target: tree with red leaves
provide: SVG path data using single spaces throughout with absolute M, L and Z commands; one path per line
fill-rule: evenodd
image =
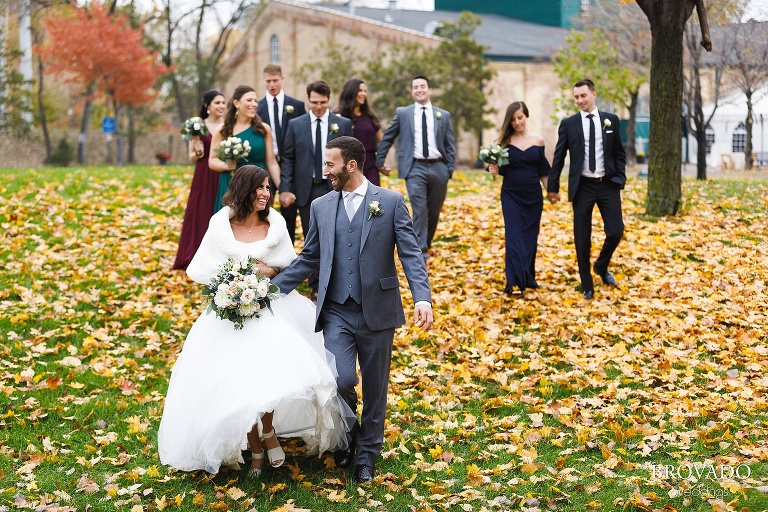
M 93 3 L 85 7 L 70 7 L 60 14 L 49 16 L 45 22 L 49 40 L 42 48 L 38 48 L 47 66 L 47 72 L 63 76 L 67 82 L 79 84 L 86 90 L 92 85 L 95 93 L 106 95 L 107 104 L 114 112 L 116 120 L 116 132 L 118 163 L 123 164 L 121 125 L 121 107 L 127 105 L 137 106 L 152 100 L 156 94 L 153 89 L 159 77 L 169 72 L 167 66 L 161 62 L 160 57 L 142 44 L 143 28 L 133 29 L 127 17 L 121 14 L 110 14 L 102 4 Z

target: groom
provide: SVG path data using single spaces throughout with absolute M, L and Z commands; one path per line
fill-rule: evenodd
M 574 239 L 583 295 L 585 299 L 592 299 L 594 292 L 590 265 L 592 212 L 596 204 L 604 221 L 605 241 L 593 268 L 607 286 L 617 286 L 615 278 L 608 268 L 611 258 L 623 235 L 624 228 L 621 205 L 621 192 L 626 182 L 625 165 L 626 157 L 619 133 L 619 118 L 614 114 L 598 111 L 596 104 L 597 95 L 595 85 L 591 80 L 585 79 L 576 83 L 573 88 L 574 100 L 581 112 L 562 121 L 560 126 L 547 188 L 549 201 L 553 204 L 560 200 L 559 181 L 566 154 L 570 152 L 570 161 L 568 197 L 572 203 L 574 219 Z
M 319 271 L 319 287 L 316 314 L 316 331 L 323 330 L 326 348 L 335 356 L 338 374 L 337 383 L 340 395 L 353 411 L 357 412 L 356 361 L 359 360 L 363 395 L 362 421 L 351 429 L 350 448 L 334 453 L 335 464 L 343 468 L 351 466 L 357 449 L 355 479 L 359 484 L 373 480 L 375 464 L 383 443 L 388 382 L 395 328 L 405 322 L 394 256 L 395 247 L 409 283 L 415 306 L 415 324 L 427 331 L 433 323 L 430 288 L 424 260 L 402 194 L 370 184 L 362 173 L 365 156 L 365 147 L 354 137 L 343 136 L 328 141 L 325 152 L 324 174 L 334 190 L 313 201 L 311 206 L 309 228 L 303 248 L 297 258 L 272 281 L 285 293 L 290 292 L 313 272 Z

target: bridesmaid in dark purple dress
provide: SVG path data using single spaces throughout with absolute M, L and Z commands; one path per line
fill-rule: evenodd
M 362 143 L 366 150 L 366 157 L 363 170 L 364 176 L 375 185 L 380 186 L 379 171 L 375 168 L 376 150 L 382 137 L 381 125 L 378 117 L 367 102 L 367 89 L 365 84 L 362 80 L 353 78 L 347 81 L 342 90 L 340 97 L 339 106 L 335 113 L 352 120 L 352 135 Z
M 537 250 L 537 243 L 543 207 L 542 186 L 546 190 L 550 166 L 544 151 L 544 140 L 542 136 L 528 131 L 526 125 L 529 112 L 524 102 L 513 102 L 507 109 L 497 144 L 508 148 L 508 163 L 500 167 L 496 165 L 490 165 L 486 168 L 493 174 L 502 175 L 501 199 L 503 215 L 505 223 L 505 239 L 506 255 L 505 259 L 506 283 L 504 291 L 509 295 L 522 294 L 527 288 L 539 288 L 535 278 L 535 262 Z
M 212 134 L 218 132 L 223 124 L 223 118 L 226 111 L 226 102 L 224 96 L 216 90 L 212 90 L 205 93 L 199 117 L 203 118 L 210 134 L 189 141 L 189 159 L 196 164 L 192 180 L 190 194 L 185 211 L 177 255 L 173 267 L 175 269 L 186 269 L 196 252 L 208 227 L 210 219 L 214 212 L 214 205 L 218 188 L 220 174 L 209 169 L 208 165 Z

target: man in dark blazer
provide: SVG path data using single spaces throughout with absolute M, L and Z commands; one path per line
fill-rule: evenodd
M 365 153 L 364 145 L 352 137 L 340 137 L 330 141 L 326 147 L 324 173 L 334 190 L 312 202 L 309 229 L 303 249 L 296 259 L 272 280 L 283 292 L 290 292 L 310 274 L 319 270 L 320 283 L 316 312 L 316 331 L 323 330 L 326 348 L 335 356 L 338 375 L 337 381 L 339 393 L 353 411 L 357 410 L 356 363 L 359 359 L 363 398 L 362 421 L 351 430 L 350 448 L 338 451 L 333 455 L 337 465 L 346 469 L 356 460 L 355 479 L 359 484 L 371 481 L 383 441 L 390 365 L 395 328 L 405 321 L 394 255 L 395 249 L 407 278 L 415 305 L 415 324 L 427 331 L 433 322 L 429 281 L 422 255 L 403 196 L 396 192 L 373 185 L 362 175 Z
M 295 204 L 298 209 L 304 236 L 309 232 L 310 205 L 313 200 L 324 195 L 332 189 L 327 177 L 323 175 L 323 155 L 327 142 L 337 137 L 351 134 L 351 120 L 329 112 L 331 92 L 330 86 L 323 80 L 318 80 L 307 85 L 309 112 L 292 120 L 288 125 L 281 157 L 281 182 L 279 187 L 281 207 L 285 208 Z M 315 273 L 309 280 L 313 300 L 317 298 L 317 277 Z
M 382 173 L 388 174 L 388 170 L 384 164 L 387 153 L 399 135 L 400 139 L 398 151 L 398 177 L 406 180 L 406 186 L 411 204 L 414 228 L 426 261 L 428 250 L 431 246 L 437 227 L 443 203 L 447 193 L 447 185 L 455 168 L 455 140 L 449 112 L 433 106 L 430 101 L 432 89 L 426 76 L 418 75 L 411 81 L 411 93 L 415 103 L 409 106 L 397 108 L 395 117 L 383 136 L 377 150 L 376 165 Z
M 270 125 L 273 135 L 273 149 L 279 163 L 284 146 L 284 141 L 288 123 L 292 119 L 296 118 L 306 113 L 305 104 L 301 101 L 286 95 L 283 90 L 284 77 L 280 66 L 276 64 L 268 64 L 263 71 L 263 75 L 266 87 L 266 96 L 259 101 L 257 113 L 259 117 Z M 285 220 L 291 240 L 295 240 L 297 209 L 295 204 L 287 207 L 281 207 L 281 213 Z
M 593 268 L 607 286 L 616 286 L 615 278 L 608 268 L 611 258 L 623 235 L 624 228 L 621 206 L 621 192 L 626 182 L 625 164 L 626 158 L 620 135 L 620 122 L 616 115 L 599 111 L 595 105 L 597 95 L 594 83 L 588 78 L 575 83 L 573 90 L 575 102 L 581 112 L 562 121 L 559 128 L 559 132 L 547 188 L 549 201 L 553 204 L 560 200 L 559 181 L 566 154 L 570 152 L 570 162 L 568 196 L 572 203 L 574 216 L 574 238 L 583 296 L 587 299 L 592 299 L 594 292 L 591 268 L 591 225 L 593 208 L 596 204 L 604 221 L 605 241 Z

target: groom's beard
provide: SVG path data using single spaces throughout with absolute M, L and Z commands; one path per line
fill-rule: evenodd
M 345 164 L 342 168 L 337 174 L 333 174 L 334 181 L 332 181 L 333 191 L 341 191 L 350 178 L 350 175 Z

